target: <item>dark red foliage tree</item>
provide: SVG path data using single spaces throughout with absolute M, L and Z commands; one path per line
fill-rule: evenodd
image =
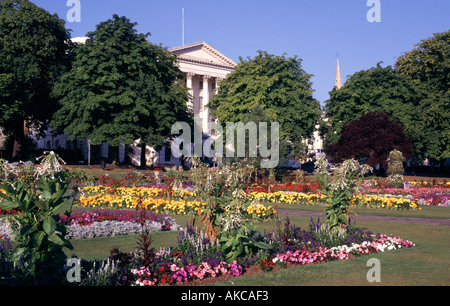
M 333 163 L 338 163 L 350 158 L 359 159 L 365 159 L 368 164 L 375 169 L 378 163 L 382 174 L 387 170 L 387 159 L 390 152 L 395 149 L 401 151 L 406 160 L 411 157 L 412 149 L 412 144 L 409 139 L 405 135 L 402 127 L 396 119 L 383 112 L 378 111 L 374 111 L 363 114 L 360 118 L 348 123 L 343 129 L 343 131 L 337 143 L 326 146 L 328 156 Z

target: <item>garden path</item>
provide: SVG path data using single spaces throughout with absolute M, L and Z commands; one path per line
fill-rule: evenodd
M 413 217 L 414 218 L 402 217 L 380 216 L 358 215 L 358 219 L 362 220 L 375 221 L 387 222 L 408 223 L 421 224 L 443 226 L 450 226 L 450 219 L 423 218 L 419 218 Z M 277 209 L 280 216 L 285 215 L 307 216 L 314 217 L 325 217 L 325 212 L 305 211 L 297 210 L 281 209 Z

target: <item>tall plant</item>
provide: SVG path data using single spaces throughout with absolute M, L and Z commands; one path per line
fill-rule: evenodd
M 59 208 L 66 204 L 69 198 L 68 192 L 69 180 L 64 179 L 65 175 L 61 167 L 61 160 L 55 153 L 51 152 L 42 158 L 40 167 L 29 167 L 11 170 L 14 174 L 11 180 L 4 180 L 0 186 L 5 192 L 0 194 L 1 199 L 0 207 L 5 210 L 15 209 L 19 212 L 11 217 L 13 227 L 17 232 L 13 239 L 14 247 L 13 262 L 23 262 L 28 280 L 36 284 L 59 284 L 62 278 L 66 261 L 66 256 L 63 250 L 64 246 L 72 250 L 72 244 L 64 238 L 68 231 L 65 225 L 59 222 L 59 217 L 56 213 Z M 23 179 L 22 171 L 35 178 L 31 181 Z
M 246 203 L 245 194 L 242 190 L 237 189 L 233 193 L 233 197 L 230 203 L 225 207 L 224 211 L 220 216 L 220 235 L 218 241 L 222 252 L 225 256 L 226 260 L 230 262 L 239 257 L 243 257 L 256 252 L 261 249 L 265 250 L 271 248 L 270 244 L 260 241 L 255 241 L 253 238 L 255 232 L 256 232 L 251 223 L 243 220 L 242 213 Z
M 404 171 L 403 162 L 404 158 L 402 152 L 401 152 L 397 150 L 392 150 L 389 154 L 387 162 L 388 162 L 388 171 L 387 169 L 388 178 L 387 180 L 390 187 L 399 187 L 403 186 L 403 177 Z
M 67 202 L 66 192 L 68 188 L 69 181 L 62 181 L 58 178 L 50 178 L 42 176 L 37 184 L 35 192 L 30 191 L 20 180 L 15 186 L 8 184 L 3 184 L 2 188 L 5 190 L 5 194 L 0 193 L 3 200 L 0 204 L 1 208 L 6 210 L 17 209 L 19 212 L 11 217 L 13 221 L 13 227 L 17 228 L 17 233 L 13 239 L 15 246 L 13 256 L 14 262 L 23 261 L 28 272 L 31 280 L 36 283 L 57 283 L 61 278 L 66 258 L 63 248 L 66 247 L 72 249 L 71 243 L 63 237 L 68 233 L 66 226 L 59 222 L 59 217 L 55 212 Z
M 346 160 L 336 168 L 332 176 L 328 177 L 328 171 L 326 171 L 326 160 L 322 159 L 318 164 L 319 171 L 317 175 L 321 184 L 321 192 L 331 199 L 331 206 L 325 209 L 327 223 L 333 228 L 338 226 L 344 228 L 348 226 L 351 203 L 354 193 L 359 192 L 359 182 L 364 176 L 366 174 L 373 170 L 367 164 L 361 165 L 355 160 L 353 159 Z
M 255 169 L 253 166 L 244 163 L 224 164 L 215 168 L 210 169 L 203 166 L 198 159 L 194 159 L 191 174 L 195 182 L 200 200 L 206 204 L 204 209 L 199 213 L 199 217 L 208 238 L 218 242 L 222 251 L 228 261 L 232 261 L 238 257 L 247 255 L 259 249 L 270 248 L 266 243 L 252 241 L 252 237 L 254 230 L 249 221 L 244 221 L 242 215 L 247 205 L 250 205 L 246 198 L 244 191 L 252 179 Z

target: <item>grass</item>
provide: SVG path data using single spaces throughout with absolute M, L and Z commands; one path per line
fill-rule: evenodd
M 110 251 L 115 248 L 117 248 L 123 252 L 131 252 L 137 249 L 139 236 L 138 234 L 131 235 L 110 237 L 100 237 L 72 240 L 71 241 L 74 248 L 73 250 L 64 249 L 67 256 L 74 254 L 81 258 L 88 260 L 101 260 L 110 256 Z M 175 245 L 176 243 L 179 232 L 173 231 L 168 232 L 159 232 L 151 233 L 151 237 L 153 241 L 152 246 L 156 251 L 162 248 L 166 248 Z M 176 219 L 177 223 L 183 226 L 188 222 L 188 218 L 184 216 L 177 216 Z
M 131 235 L 111 237 L 101 237 L 73 240 L 71 242 L 75 250 L 65 250 L 65 253 L 69 256 L 73 254 L 77 255 L 77 256 L 87 260 L 104 259 L 110 256 L 110 251 L 115 248 L 117 248 L 123 252 L 131 252 L 137 249 L 139 235 L 135 234 L 136 235 Z M 177 240 L 178 232 L 158 232 L 154 233 L 150 233 L 153 241 L 152 246 L 156 251 L 162 248 L 175 244 Z
M 448 207 L 426 206 L 422 206 L 422 210 L 391 210 L 383 208 L 352 208 L 352 211 L 359 215 L 386 216 L 398 217 L 417 218 L 427 218 L 446 219 L 450 219 L 450 208 Z M 276 206 L 277 209 L 301 210 L 308 211 L 323 212 L 326 206 L 310 205 L 293 205 L 281 204 Z
M 322 264 L 308 265 L 252 276 L 243 276 L 224 282 L 211 284 L 215 286 L 229 286 L 233 285 L 244 286 L 337 286 L 345 285 L 362 286 L 450 286 L 450 243 L 448 239 L 450 232 L 450 227 L 400 223 L 358 220 L 356 225 L 371 231 L 399 236 L 416 244 L 414 248 L 389 251 L 351 259 L 346 261 L 336 261 Z M 103 259 L 108 257 L 112 248 L 118 248 L 122 251 L 136 250 L 138 235 L 107 237 L 76 240 L 72 241 L 74 251 L 67 251 L 68 255 L 75 254 L 80 257 L 90 260 L 95 259 Z M 410 216 L 433 218 L 450 218 L 450 209 L 443 207 L 426 207 L 421 211 L 394 211 L 390 210 L 382 211 L 375 209 L 364 209 L 365 214 L 381 213 L 388 216 Z M 175 244 L 178 232 L 162 232 L 150 234 L 153 240 L 152 246 L 157 250 L 161 247 L 168 247 Z M 381 283 L 369 283 L 365 277 L 370 268 L 366 266 L 368 258 L 376 258 L 380 260 L 381 266 Z M 310 218 L 301 216 L 290 216 L 290 221 L 303 228 L 308 228 Z M 272 231 L 276 229 L 276 221 L 255 224 L 258 231 Z M 184 225 L 189 221 L 187 216 L 174 216 L 178 224 Z M 305 207 L 300 208 L 323 211 L 323 207 Z

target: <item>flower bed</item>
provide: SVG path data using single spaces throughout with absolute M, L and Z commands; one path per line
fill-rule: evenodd
M 273 234 L 265 233 L 257 238 L 269 242 L 273 247 L 270 251 L 262 252 L 228 262 L 224 261 L 215 244 L 201 235 L 200 231 L 192 229 L 187 229 L 181 233 L 179 244 L 169 251 L 163 251 L 156 253 L 152 265 L 131 269 L 132 276 L 129 285 L 150 286 L 193 282 L 223 276 L 235 277 L 244 274 L 250 269 L 257 267 L 263 272 L 271 271 L 275 267 L 285 268 L 287 265 L 292 266 L 326 262 L 336 260 L 347 260 L 353 256 L 360 256 L 403 248 L 408 248 L 416 246 L 411 242 L 392 235 L 374 234 L 355 228 L 349 229 L 348 233 L 342 236 L 340 242 L 332 246 L 324 246 L 325 236 L 334 233 L 323 224 L 312 222 L 309 230 L 304 230 L 291 224 L 285 225 L 285 229 Z M 183 248 L 190 244 L 185 241 L 190 241 L 197 246 L 188 248 Z
M 275 204 L 295 205 L 299 204 L 304 205 L 318 205 L 327 206 L 331 204 L 325 195 L 318 193 L 312 193 L 308 194 L 302 193 L 281 192 L 267 193 L 262 193 L 250 193 L 248 197 L 254 198 L 266 203 Z M 379 208 L 402 209 L 420 209 L 419 204 L 419 200 L 415 198 L 411 199 L 400 197 L 387 196 L 355 195 L 352 200 L 352 205 L 356 207 L 374 207 Z
M 196 192 L 182 189 L 174 189 L 170 194 L 169 200 L 163 189 L 154 187 L 150 188 L 144 187 L 124 187 L 114 188 L 103 186 L 81 188 L 82 195 L 77 204 L 83 207 L 95 208 L 102 207 L 121 209 L 123 208 L 130 209 L 136 209 L 139 204 L 144 206 L 148 210 L 170 214 L 182 215 L 202 213 L 206 205 L 197 199 Z M 277 213 L 271 206 L 267 207 L 256 203 L 252 203 L 245 207 L 246 217 L 244 218 L 256 220 L 267 220 L 276 217 Z
M 74 225 L 87 226 L 91 225 L 96 222 L 111 221 L 119 221 L 126 222 L 139 223 L 139 217 L 140 219 L 139 211 L 135 210 L 123 210 L 101 209 L 93 209 L 88 211 L 82 210 L 76 210 L 67 215 L 63 215 L 60 217 L 60 221 L 67 225 Z M 150 211 L 145 211 L 145 219 L 151 221 L 155 221 L 163 224 L 164 230 L 170 230 L 171 226 L 174 224 L 174 220 L 162 214 L 158 214 Z
M 171 218 L 165 215 L 158 214 L 150 211 L 146 211 L 144 216 L 141 216 L 139 211 L 135 210 L 121 210 L 99 209 L 98 210 L 80 211 L 72 212 L 69 216 L 65 215 L 61 216 L 61 222 L 65 223 L 70 231 L 65 239 L 77 239 L 99 237 L 105 237 L 121 235 L 138 234 L 142 232 L 142 227 L 140 223 L 140 218 L 143 217 L 145 220 L 145 226 L 149 232 L 170 231 L 177 231 L 182 228 Z
M 68 215 L 64 215 L 60 216 L 60 222 L 66 225 L 70 232 L 64 237 L 67 239 L 78 239 L 100 237 L 108 237 L 121 235 L 138 234 L 142 232 L 142 228 L 140 221 L 139 211 L 134 210 L 117 210 L 99 209 L 86 211 L 75 211 Z M 174 220 L 166 215 L 158 214 L 150 211 L 146 211 L 144 216 L 145 220 L 145 225 L 149 232 L 169 231 L 178 231 L 182 228 Z M 15 233 L 11 228 L 10 224 L 5 220 L 0 220 L 0 236 L 11 236 Z
M 262 192 L 267 193 L 283 191 L 294 192 L 300 192 L 304 193 L 315 192 L 318 188 L 318 182 L 316 181 L 312 183 L 295 183 L 281 184 L 263 185 L 265 186 L 259 185 L 253 185 L 248 188 L 247 192 Z
M 180 267 L 175 264 L 165 267 L 161 267 L 156 271 L 152 271 L 147 267 L 144 266 L 139 269 L 132 269 L 131 273 L 137 276 L 137 278 L 134 284 L 140 286 L 152 286 L 158 284 L 170 284 L 184 282 L 188 282 L 197 279 L 202 280 L 208 277 L 214 278 L 219 276 L 228 274 L 234 276 L 242 275 L 243 270 L 242 266 L 238 265 L 236 261 L 230 263 L 222 261 L 215 265 L 211 265 L 207 262 L 203 262 L 198 265 L 188 265 Z
M 142 226 L 138 223 L 126 221 L 103 221 L 101 222 L 94 222 L 88 226 L 84 226 L 77 224 L 67 226 L 70 232 L 65 237 L 65 239 L 79 239 L 99 237 L 110 237 L 114 236 L 123 235 L 138 234 L 142 232 Z M 155 232 L 166 231 L 163 224 L 159 222 L 155 221 L 148 221 L 144 224 L 149 232 Z M 174 226 L 171 230 L 179 230 L 179 226 Z
M 375 195 L 371 196 L 355 195 L 352 200 L 352 205 L 356 207 L 367 207 L 384 208 L 397 210 L 408 209 L 406 210 L 412 209 L 416 209 L 421 210 L 418 199 L 414 198 L 415 199 L 410 199 L 401 197 L 385 196 L 379 196 Z
M 169 201 L 165 198 L 163 189 L 157 188 L 134 187 L 130 188 L 126 187 L 114 188 L 102 186 L 96 186 L 94 187 L 87 187 L 82 189 L 83 196 L 79 199 L 79 206 L 96 208 L 100 207 L 136 209 L 139 198 L 144 198 L 142 204 L 149 210 L 171 214 L 183 215 L 192 213 L 196 214 L 204 209 L 204 204 L 196 199 L 196 193 L 191 191 L 183 190 L 174 190 Z M 254 202 L 257 204 L 249 205 L 246 209 L 249 218 L 258 219 L 269 219 L 276 217 L 276 209 L 272 207 L 279 204 L 292 205 L 320 205 L 324 206 L 329 205 L 329 201 L 325 195 L 318 193 L 306 193 L 277 191 L 275 192 L 248 192 L 246 195 L 248 201 Z M 416 197 L 409 198 L 400 196 L 383 196 L 365 194 L 361 195 L 355 195 L 352 204 L 356 207 L 370 207 L 394 209 L 420 209 L 421 202 Z
M 418 188 L 410 188 L 406 189 L 400 188 L 386 188 L 382 189 L 376 188 L 371 188 L 364 190 L 364 194 L 369 195 L 373 195 L 389 197 L 395 196 L 410 199 L 415 199 L 419 205 L 442 206 L 448 207 L 450 204 L 450 193 L 448 188 L 436 187 L 420 187 Z

